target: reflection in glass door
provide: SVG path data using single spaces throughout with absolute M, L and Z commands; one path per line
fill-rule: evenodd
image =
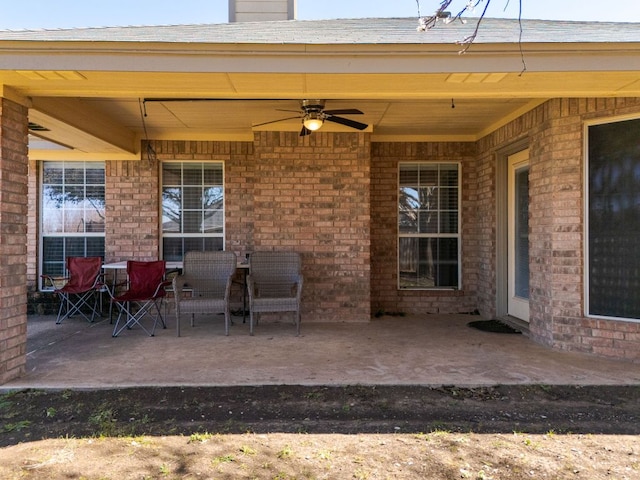
M 508 232 L 508 314 L 525 321 L 529 322 L 529 174 L 528 151 L 526 150 L 508 157 Z

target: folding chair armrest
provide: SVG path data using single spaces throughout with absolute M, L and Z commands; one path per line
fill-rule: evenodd
M 172 281 L 168 280 L 163 280 L 165 281 L 160 282 L 156 288 L 156 289 L 153 296 L 156 297 L 162 289 L 163 289 L 172 285 Z
M 105 279 L 101 279 L 101 280 L 96 281 L 93 288 L 97 291 L 100 292 L 105 292 L 105 290 L 110 297 L 112 296 L 111 287 L 107 282 L 103 281 Z
M 98 274 L 94 282 L 93 287 L 95 289 L 100 289 L 104 287 L 105 287 L 109 288 L 105 281 L 105 274 L 103 273 L 99 273 L 101 274 Z
M 116 292 L 121 288 L 126 287 L 128 287 L 128 281 L 124 281 L 109 285 L 105 282 L 105 285 L 109 294 L 112 298 L 116 296 Z

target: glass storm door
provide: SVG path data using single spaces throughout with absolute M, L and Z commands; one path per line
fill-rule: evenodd
M 508 293 L 508 315 L 529 322 L 529 174 L 528 151 L 526 150 L 508 157 Z

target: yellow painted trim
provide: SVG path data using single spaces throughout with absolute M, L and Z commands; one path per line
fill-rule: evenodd
M 61 150 L 31 150 L 29 153 L 29 160 L 40 161 L 52 160 L 59 161 L 106 161 L 110 160 L 119 161 L 140 161 L 141 159 L 140 155 L 131 154 L 93 153 L 77 151 Z
M 154 134 L 149 131 L 149 137 L 151 140 L 166 141 L 223 141 L 252 142 L 254 139 L 253 133 L 249 130 L 243 130 L 241 131 L 193 133 L 187 133 L 173 132 L 165 134 Z
M 393 142 L 474 142 L 479 139 L 474 135 L 378 135 L 372 134 L 370 138 L 372 143 Z
M 508 115 L 502 118 L 498 121 L 490 125 L 482 131 L 478 132 L 476 140 L 478 140 L 504 126 L 526 113 L 530 111 L 549 100 L 548 98 L 544 99 L 537 99 L 533 100 L 527 104 L 515 110 Z

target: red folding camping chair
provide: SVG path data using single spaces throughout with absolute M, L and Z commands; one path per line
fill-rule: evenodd
M 162 321 L 163 328 L 167 328 L 159 307 L 166 294 L 165 287 L 172 283 L 165 280 L 166 261 L 160 260 L 158 261 L 127 261 L 128 289 L 120 295 L 112 296 L 112 301 L 118 305 L 119 313 L 112 336 L 116 338 L 125 328 L 130 329 L 136 325 L 140 326 L 149 336 L 153 336 L 158 320 Z M 152 326 L 149 330 L 142 324 L 142 320 L 148 316 L 154 321 Z
M 89 322 L 93 322 L 96 315 L 100 315 L 98 308 L 99 291 L 104 287 L 101 274 L 102 262 L 102 257 L 66 257 L 66 268 L 69 276 L 62 279 L 47 275 L 42 275 L 46 283 L 54 286 L 61 280 L 67 280 L 63 287 L 54 289 L 54 293 L 60 296 L 60 305 L 56 322 L 59 325 L 63 320 L 77 313 L 81 315 Z M 83 306 L 88 311 L 82 311 Z

